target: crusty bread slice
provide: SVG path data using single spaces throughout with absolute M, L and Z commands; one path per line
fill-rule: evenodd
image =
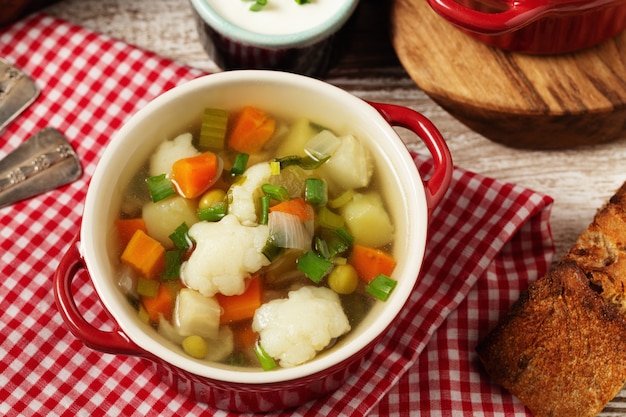
M 518 397 L 536 416 L 596 416 L 626 383 L 626 323 L 626 215 L 626 182 L 604 206 L 598 210 L 592 222 L 580 236 L 561 262 L 529 288 L 501 322 L 478 347 L 479 358 L 492 378 Z
M 577 241 L 564 258 L 575 261 L 585 272 L 591 282 L 606 301 L 616 306 L 626 318 L 626 182 L 597 213 L 593 221 L 577 240 Z
M 626 320 L 613 305 L 609 304 L 592 288 L 584 272 L 575 262 L 566 261 L 556 265 L 543 277 L 529 287 L 499 324 L 477 348 L 478 356 L 492 379 L 520 399 L 536 417 L 562 417 L 594 416 L 601 412 L 604 407 L 619 391 L 626 380 Z

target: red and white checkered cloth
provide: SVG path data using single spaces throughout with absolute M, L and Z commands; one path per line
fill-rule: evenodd
M 52 278 L 60 258 L 78 229 L 88 181 L 107 142 L 129 116 L 162 92 L 198 76 L 201 72 L 129 45 L 40 13 L 0 30 L 0 56 L 29 73 L 42 89 L 42 94 L 29 109 L 1 133 L 0 158 L 38 130 L 51 125 L 67 135 L 82 162 L 85 173 L 81 179 L 69 185 L 0 210 L 0 303 L 0 415 L 114 415 L 232 415 L 191 401 L 159 381 L 142 360 L 92 351 L 72 336 L 58 314 L 53 296 Z M 429 229 L 430 236 L 420 283 L 397 323 L 375 349 L 371 359 L 335 395 L 305 405 L 284 415 L 439 415 L 528 416 L 525 407 L 503 390 L 491 384 L 478 365 L 473 349 L 528 284 L 546 270 L 554 253 L 548 222 L 552 198 L 510 184 L 506 184 L 456 168 L 450 191 L 435 211 Z M 76 301 L 85 318 L 97 326 L 111 325 L 87 279 L 75 279 Z M 419 168 L 428 171 L 430 163 L 425 157 L 415 156 Z

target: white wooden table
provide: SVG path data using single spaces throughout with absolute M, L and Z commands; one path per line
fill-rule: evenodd
M 455 164 L 466 169 L 506 182 L 511 182 L 551 196 L 555 200 L 551 217 L 551 226 L 558 258 L 572 245 L 579 233 L 585 229 L 596 211 L 626 179 L 626 138 L 604 145 L 561 151 L 528 151 L 508 148 L 490 141 L 470 130 L 447 113 L 420 90 L 399 63 L 389 40 L 386 2 L 378 0 L 362 0 L 355 30 L 359 36 L 354 36 L 349 53 L 328 75 L 325 80 L 365 99 L 404 105 L 422 112 L 436 124 L 448 142 Z M 199 42 L 193 21 L 190 4 L 185 0 L 61 0 L 44 10 L 48 13 L 208 72 L 215 72 L 220 70 L 207 56 Z M 602 416 L 626 416 L 626 389 L 607 406 Z M 417 140 L 404 132 L 398 131 L 405 141 L 410 142 Z

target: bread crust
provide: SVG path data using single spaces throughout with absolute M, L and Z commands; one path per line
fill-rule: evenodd
M 604 207 L 600 209 L 589 226 L 579 237 L 574 245 L 564 257 L 564 259 L 575 261 L 582 267 L 591 282 L 606 301 L 614 305 L 626 318 L 626 183 L 615 194 Z
M 605 205 L 599 209 L 591 223 L 560 262 L 535 283 L 531 284 L 496 327 L 477 347 L 479 359 L 492 379 L 520 399 L 536 417 L 596 416 L 623 387 L 626 382 L 626 182 Z
M 567 261 L 557 265 L 545 276 L 530 286 L 499 324 L 477 348 L 478 355 L 486 370 L 494 380 L 520 399 L 536 417 L 557 417 L 596 416 L 620 390 L 626 379 L 626 320 L 614 307 L 608 304 L 591 288 L 583 270 L 575 262 Z

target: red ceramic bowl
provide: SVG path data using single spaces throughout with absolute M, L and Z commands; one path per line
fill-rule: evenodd
M 393 323 L 415 286 L 424 254 L 429 214 L 447 191 L 453 169 L 449 151 L 439 132 L 424 116 L 410 109 L 386 104 L 368 103 L 334 86 L 312 78 L 274 71 L 230 71 L 202 77 L 175 88 L 155 99 L 131 118 L 114 137 L 103 154 L 89 185 L 80 232 L 61 261 L 54 278 L 55 297 L 61 314 L 73 334 L 90 348 L 104 352 L 146 358 L 165 383 L 198 401 L 228 410 L 260 412 L 293 407 L 335 390 L 356 371 L 365 357 Z M 195 360 L 182 352 L 180 348 L 163 338 L 151 327 L 142 322 L 116 283 L 117 241 L 114 225 L 121 203 L 121 193 L 133 175 L 161 141 L 199 125 L 204 108 L 217 106 L 235 110 L 247 104 L 257 106 L 282 117 L 304 115 L 339 132 L 351 131 L 370 148 L 378 170 L 378 178 L 385 201 L 393 201 L 388 210 L 395 224 L 394 255 L 398 262 L 393 276 L 399 282 L 387 302 L 378 302 L 364 320 L 330 350 L 302 365 L 265 372 Z M 110 331 L 94 327 L 85 319 L 73 297 L 72 285 L 86 270 L 101 302 L 113 322 Z M 434 171 L 427 181 L 422 181 L 411 157 L 394 129 L 394 125 L 410 128 L 425 143 L 434 160 Z
M 511 51 L 534 54 L 557 54 L 575 51 L 590 47 L 615 36 L 626 28 L 626 0 L 525 0 L 515 1 L 507 0 L 427 0 L 431 7 L 439 14 L 467 34 L 489 45 Z

